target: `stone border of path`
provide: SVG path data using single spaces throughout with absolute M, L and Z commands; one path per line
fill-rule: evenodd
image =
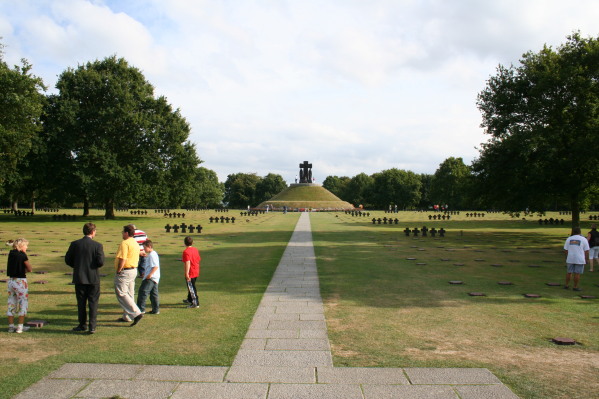
M 111 398 L 116 396 L 129 399 L 165 398 L 176 399 L 208 398 L 213 399 L 304 399 L 397 399 L 518 399 L 516 395 L 486 368 L 337 368 L 333 366 L 313 247 L 309 213 L 302 213 L 292 237 L 259 306 L 239 351 L 230 367 L 162 366 L 91 364 L 66 364 L 14 398 L 21 399 Z

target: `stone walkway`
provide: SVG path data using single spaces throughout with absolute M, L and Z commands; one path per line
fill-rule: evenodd
M 337 368 L 333 366 L 320 290 L 308 213 L 303 213 L 269 286 L 266 291 L 239 351 L 230 367 L 160 366 L 89 364 L 66 364 L 17 396 L 18 399 L 122 398 L 223 399 L 334 399 L 515 399 L 519 398 L 487 369 L 391 368 Z

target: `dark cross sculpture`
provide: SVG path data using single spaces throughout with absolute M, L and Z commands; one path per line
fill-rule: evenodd
M 303 163 L 299 164 L 300 170 L 300 183 L 312 183 L 312 174 L 311 167 L 312 169 L 312 164 L 308 163 L 308 161 L 304 161 Z

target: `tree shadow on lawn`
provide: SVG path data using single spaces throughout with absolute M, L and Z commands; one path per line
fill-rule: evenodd
M 491 304 L 516 304 L 536 301 L 540 304 L 551 305 L 572 296 L 572 291 L 546 286 L 549 281 L 563 283 L 565 270 L 560 238 L 547 234 L 539 233 L 532 235 L 513 232 L 477 232 L 477 237 L 464 248 L 464 237 L 447 236 L 443 239 L 421 238 L 417 240 L 404 236 L 388 237 L 371 230 L 358 231 L 315 232 L 317 262 L 324 296 L 333 296 L 362 305 L 378 307 L 434 307 L 461 306 L 468 301 L 476 301 Z M 585 275 L 581 281 L 587 295 L 599 295 L 599 290 L 592 283 L 597 277 Z M 513 280 L 515 284 L 507 287 L 497 285 L 500 280 Z M 453 286 L 449 284 L 449 280 L 463 280 L 467 285 Z M 469 297 L 468 292 L 484 292 L 486 297 Z M 526 298 L 522 295 L 531 293 L 541 294 L 541 298 Z M 406 260 L 406 253 L 417 256 L 418 260 Z M 482 262 L 473 261 L 477 256 L 483 256 L 489 260 Z M 443 262 L 439 259 L 451 256 L 451 262 Z M 374 234 L 374 238 L 365 240 L 365 236 Z M 491 263 L 497 263 L 501 267 L 490 267 Z M 424 248 L 419 253 L 413 246 Z M 418 267 L 418 261 L 426 264 Z

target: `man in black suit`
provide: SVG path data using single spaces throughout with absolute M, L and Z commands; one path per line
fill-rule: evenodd
M 71 243 L 69 248 L 65 256 L 65 263 L 74 269 L 72 282 L 75 284 L 75 290 L 78 308 L 78 317 L 79 325 L 72 330 L 75 331 L 86 331 L 87 327 L 87 318 L 86 305 L 89 304 L 89 334 L 95 333 L 98 304 L 100 295 L 100 280 L 99 269 L 104 263 L 104 258 L 103 245 L 93 240 L 96 234 L 96 226 L 92 223 L 86 223 L 83 227 L 84 237 Z

